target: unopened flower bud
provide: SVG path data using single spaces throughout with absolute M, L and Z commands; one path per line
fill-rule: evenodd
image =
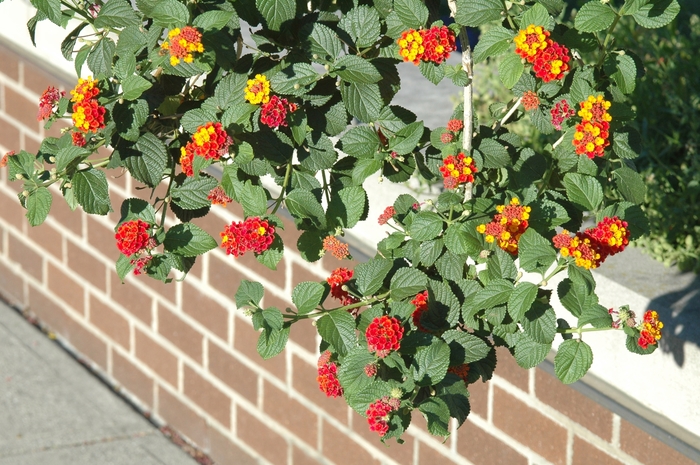
M 485 259 L 490 255 L 490 251 L 486 250 L 482 250 L 479 255 L 480 258 Z
M 318 59 L 319 57 L 319 55 L 317 54 L 313 54 L 312 57 L 314 59 Z
M 301 86 L 297 83 L 298 84 L 294 84 L 293 88 L 295 89 L 293 90 L 298 90 L 300 87 Z
M 23 175 L 21 173 L 17 173 L 15 176 L 15 178 L 19 180 L 23 179 Z
M 72 184 L 69 182 L 68 182 L 64 184 L 64 186 L 67 190 L 68 189 L 72 187 Z
M 381 183 L 384 181 L 384 177 L 380 175 L 378 178 L 378 182 Z
M 396 388 L 392 388 L 390 392 L 390 396 L 393 398 L 401 398 L 403 394 L 403 392 L 401 388 L 395 387 Z
M 49 160 L 51 163 L 55 163 L 56 159 L 55 156 L 51 156 L 50 155 Z
M 327 63 L 326 65 L 325 63 L 324 68 L 326 71 L 329 71 L 330 67 Z

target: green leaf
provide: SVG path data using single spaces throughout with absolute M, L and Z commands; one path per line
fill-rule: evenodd
M 613 150 L 620 158 L 629 159 L 636 159 L 641 151 L 641 136 L 637 130 L 627 127 L 617 130 L 613 134 Z
M 551 344 L 556 334 L 557 325 L 555 312 L 550 305 L 537 302 L 530 310 L 526 312 L 525 317 L 522 321 L 523 328 L 526 334 L 534 341 L 541 344 Z
M 237 193 L 238 200 L 243 208 L 245 217 L 258 216 L 264 216 L 267 210 L 267 197 L 265 191 L 265 189 L 260 186 L 252 184 L 249 180 L 242 187 Z
M 444 378 L 450 363 L 450 348 L 446 343 L 436 338 L 431 345 L 426 347 L 422 347 L 417 350 L 412 363 L 413 378 L 418 386 L 431 386 L 437 384 Z
M 258 306 L 264 295 L 264 287 L 258 282 L 254 282 L 246 280 L 242 280 L 235 295 L 236 306 L 239 308 L 250 306 Z
M 518 81 L 524 71 L 524 65 L 520 56 L 516 54 L 509 54 L 500 61 L 498 69 L 499 73 L 499 77 L 504 86 L 509 89 L 513 87 Z
M 423 122 L 419 121 L 411 123 L 397 131 L 394 138 L 391 139 L 389 148 L 399 155 L 405 155 L 413 152 L 416 148 L 424 132 L 424 127 Z
M 318 320 L 316 326 L 320 336 L 334 348 L 336 352 L 342 356 L 346 355 L 356 344 L 355 325 L 355 321 L 351 314 L 345 310 L 339 309 L 326 314 Z
M 205 105 L 215 107 L 215 112 L 227 110 L 234 105 L 244 105 L 244 90 L 247 84 L 247 76 L 243 74 L 231 73 L 227 75 L 217 84 L 213 97 L 206 100 Z
M 193 21 L 192 25 L 204 31 L 209 31 L 224 28 L 234 15 L 234 11 L 211 10 L 213 11 L 207 11 L 197 16 Z
M 269 328 L 265 328 L 258 339 L 257 350 L 260 355 L 263 359 L 268 359 L 278 354 L 284 350 L 289 337 L 290 327 L 287 327 L 280 330 L 274 330 Z
M 135 100 L 139 98 L 142 94 L 145 91 L 152 87 L 152 83 L 140 76 L 136 75 L 132 75 L 127 77 L 122 82 L 123 98 L 126 100 Z
M 521 22 L 521 30 L 530 25 L 543 26 L 548 26 L 550 21 L 549 13 L 545 7 L 539 4 L 534 4 L 530 9 L 526 10 L 522 17 Z
M 532 228 L 528 228 L 518 241 L 518 254 L 520 261 L 520 265 L 526 272 L 539 272 L 542 274 L 547 270 L 556 259 L 556 253 L 551 243 Z
M 677 0 L 650 0 L 650 2 L 640 8 L 632 15 L 638 24 L 645 28 L 652 29 L 662 27 L 670 23 L 677 16 L 680 11 L 680 6 Z
M 115 54 L 116 46 L 114 42 L 109 38 L 104 37 L 93 48 L 87 58 L 87 63 L 90 70 L 97 76 L 102 75 L 107 76 L 111 76 L 112 72 L 112 62 Z
M 537 0 L 539 4 L 545 6 L 549 13 L 556 16 L 563 10 L 566 4 L 565 4 L 564 0 Z
M 158 0 L 149 15 L 153 18 L 154 25 L 164 27 L 181 27 L 189 24 L 189 20 L 190 16 L 187 7 L 183 4 L 175 0 Z
M 606 60 L 605 68 L 606 72 L 624 94 L 629 94 L 633 92 L 636 86 L 637 68 L 634 59 L 628 55 L 615 55 L 614 60 Z
M 325 287 L 317 282 L 308 281 L 297 284 L 292 291 L 292 301 L 297 307 L 300 314 L 306 314 L 313 310 L 320 304 L 325 292 Z
M 144 200 L 137 198 L 128 198 L 122 202 L 120 209 L 121 216 L 119 222 L 120 223 L 127 221 L 140 219 L 152 225 L 156 223 L 155 210 L 151 204 Z
M 40 187 L 33 191 L 26 200 L 27 211 L 26 215 L 31 226 L 37 226 L 43 223 L 48 215 L 52 204 L 52 195 L 46 187 Z
M 380 19 L 376 10 L 366 5 L 361 5 L 353 8 L 342 16 L 338 24 L 339 28 L 347 32 L 350 37 L 358 47 L 368 47 L 376 42 L 380 34 L 381 30 Z M 330 56 L 330 61 L 335 60 L 339 53 Z
M 333 143 L 327 135 L 319 131 L 306 134 L 305 138 L 308 149 L 308 156 L 304 157 L 303 152 L 299 149 L 297 153 L 302 167 L 315 172 L 326 169 L 330 169 L 334 165 L 337 160 L 338 156 L 335 150 Z
M 423 241 L 434 239 L 442 232 L 443 224 L 442 218 L 436 213 L 428 211 L 422 211 L 415 215 L 415 216 L 409 230 L 409 234 L 414 240 Z
M 419 65 L 419 69 L 422 75 L 429 81 L 435 85 L 439 84 L 445 76 L 445 67 L 431 62 L 420 61 Z
M 82 148 L 70 145 L 72 146 L 61 148 L 56 154 L 56 170 L 60 172 L 66 169 L 69 164 L 75 160 L 81 160 L 85 158 L 90 155 L 90 151 Z
M 391 297 L 395 300 L 401 300 L 409 297 L 413 297 L 420 292 L 424 291 L 426 288 L 428 278 L 426 274 L 417 269 L 405 267 L 398 269 L 391 279 L 390 287 L 391 291 Z
M 313 88 L 316 82 L 320 77 L 316 70 L 309 63 L 296 63 L 285 68 L 271 78 L 270 83 L 271 87 L 274 92 L 282 94 L 300 96 L 305 94 Z
M 140 19 L 130 4 L 125 0 L 110 0 L 102 5 L 97 16 L 94 21 L 95 28 L 121 28 L 133 25 L 137 27 L 140 23 Z
M 598 216 L 598 221 L 601 221 L 603 217 L 607 216 L 610 217 L 617 216 L 621 219 L 629 223 L 629 229 L 631 233 L 630 240 L 634 240 L 641 236 L 649 233 L 649 221 L 645 213 L 640 207 L 629 202 L 619 202 L 605 208 Z
M 206 207 L 211 206 L 211 201 L 207 198 L 210 191 L 218 185 L 218 181 L 215 178 L 207 176 L 195 177 L 186 178 L 182 185 L 173 187 L 171 193 L 173 202 L 185 210 L 195 210 Z
M 370 159 L 366 159 L 358 161 L 353 169 L 352 174 L 352 181 L 356 184 L 362 184 L 366 178 L 380 170 L 382 167 L 382 162 L 378 160 Z
M 285 199 L 285 203 L 290 213 L 296 218 L 309 218 L 317 227 L 321 228 L 325 227 L 325 213 L 322 206 L 316 198 L 311 192 L 301 189 L 295 189 L 288 194 Z
M 284 321 L 282 314 L 280 310 L 274 307 L 263 309 L 262 316 L 265 322 L 270 328 L 274 330 L 278 330 L 282 329 Z
M 432 435 L 437 436 L 445 437 L 449 436 L 449 425 L 450 413 L 449 408 L 445 402 L 439 398 L 431 397 L 419 404 L 418 409 L 424 416 L 428 426 L 428 430 Z
M 391 394 L 392 385 L 389 383 L 375 379 L 367 386 L 351 394 L 347 394 L 345 395 L 348 405 L 359 414 L 364 416 L 370 404 L 383 397 Z
M 312 56 L 316 55 L 325 62 L 332 62 L 341 54 L 342 48 L 342 43 L 335 32 L 330 28 L 321 23 L 315 22 L 308 26 L 309 31 L 308 38 L 310 51 Z
M 296 10 L 296 5 L 294 0 L 256 0 L 256 7 L 263 17 L 266 23 L 268 28 L 274 31 L 279 31 L 282 25 L 286 22 L 294 19 Z
M 576 29 L 582 32 L 597 32 L 607 28 L 612 24 L 616 17 L 616 15 L 609 5 L 602 3 L 598 0 L 592 0 L 583 5 L 577 14 L 574 22 Z
M 502 279 L 497 279 L 489 282 L 484 288 L 479 291 L 469 304 L 472 308 L 476 310 L 494 307 L 508 302 L 514 288 L 512 282 Z
M 146 35 L 142 32 L 138 26 L 128 26 L 121 31 L 117 42 L 116 51 L 117 56 L 121 57 L 126 56 L 135 56 L 147 43 Z
M 613 320 L 607 308 L 606 308 L 599 304 L 594 305 L 591 305 L 585 308 L 578 321 L 578 326 L 580 327 L 584 325 L 589 324 L 596 328 L 611 328 Z
M 514 37 L 514 33 L 511 31 L 501 26 L 494 26 L 481 35 L 478 42 L 473 51 L 473 59 L 476 64 L 488 58 L 497 56 L 508 50 L 510 46 L 510 42 Z
M 367 84 L 341 83 L 341 95 L 348 112 L 363 122 L 368 123 L 377 119 L 384 105 L 381 96 L 378 84 Z
M 394 10 L 405 27 L 405 29 L 413 28 L 414 29 L 418 29 L 425 26 L 428 20 L 428 8 L 419 0 L 394 0 Z
M 450 365 L 456 365 L 466 363 L 472 363 L 476 361 L 481 360 L 488 355 L 490 348 L 482 339 L 472 334 L 459 330 L 449 330 L 442 333 L 442 338 L 448 343 L 450 350 Z
M 124 161 L 131 174 L 137 179 L 150 187 L 154 187 L 160 183 L 164 171 L 167 166 L 169 158 L 166 148 L 162 141 L 151 133 L 144 133 L 138 140 L 134 146 L 135 150 L 141 153 L 134 156 L 127 157 Z
M 216 116 L 215 112 L 208 109 L 196 108 L 186 112 L 182 117 L 181 124 L 186 131 L 193 134 L 197 131 L 200 126 L 204 126 L 207 123 L 216 121 Z
M 564 185 L 566 189 L 567 198 L 585 211 L 594 211 L 598 209 L 603 200 L 603 190 L 599 181 L 591 176 L 587 176 L 576 173 L 567 173 L 564 178 Z
M 148 103 L 142 98 L 132 102 L 116 103 L 112 111 L 112 117 L 115 123 L 117 133 L 124 139 L 130 141 L 137 141 L 140 136 L 140 132 L 141 128 L 148 119 L 149 111 Z
M 185 257 L 192 257 L 203 254 L 217 247 L 217 242 L 206 232 L 197 226 L 191 223 L 182 223 L 172 227 L 167 231 L 163 242 L 165 250 Z
M 508 153 L 506 148 L 500 143 L 493 139 L 482 139 L 477 147 L 484 157 L 483 164 L 483 168 L 501 168 L 510 165 L 511 161 L 510 155 Z
M 440 384 L 436 386 L 437 398 L 443 400 L 449 408 L 450 415 L 457 420 L 459 427 L 464 422 L 470 413 L 469 394 L 464 381 L 456 375 L 452 373 L 448 373 Z
M 367 194 L 361 186 L 349 186 L 334 193 L 328 206 L 326 217 L 330 226 L 336 225 L 345 228 L 352 228 L 361 220 L 365 218 L 365 213 L 367 206 Z
M 587 308 L 597 305 L 598 299 L 591 289 L 587 287 L 585 283 L 579 282 L 575 282 L 567 278 L 562 281 L 558 286 L 557 291 L 561 304 L 576 317 L 580 317 Z
M 643 203 L 645 199 L 646 187 L 641 175 L 635 171 L 625 166 L 623 166 L 613 171 L 613 177 L 615 180 L 615 185 L 625 200 L 629 201 L 638 205 Z
M 368 126 L 358 126 L 351 129 L 344 134 L 340 140 L 340 149 L 347 154 L 356 158 L 373 158 L 380 147 L 380 140 L 375 130 Z
M 523 368 L 528 369 L 533 368 L 540 364 L 547 356 L 551 350 L 551 343 L 547 344 L 538 343 L 529 338 L 526 334 L 521 334 L 514 348 L 514 357 L 518 365 Z
M 457 0 L 457 8 L 455 16 L 455 21 L 461 25 L 468 26 L 477 27 L 488 22 L 502 19 L 502 14 L 504 6 L 500 0 Z
M 279 235 L 275 233 L 273 241 L 269 248 L 259 254 L 255 254 L 256 260 L 263 265 L 272 270 L 276 270 L 278 265 L 282 258 L 284 253 L 284 245 Z
M 356 284 L 360 293 L 365 296 L 374 294 L 382 287 L 383 282 L 393 265 L 393 261 L 381 258 L 373 258 L 366 262 L 358 264 L 354 270 L 354 275 L 356 279 Z
M 76 28 L 67 35 L 61 44 L 61 51 L 65 59 L 69 61 L 73 61 L 73 54 L 74 50 L 78 37 L 83 29 L 89 23 L 81 22 Z
M 651 0 L 625 0 L 624 4 L 620 10 L 620 15 L 632 15 L 638 11 L 643 6 Z
M 78 202 L 86 213 L 93 214 L 105 215 L 112 210 L 108 190 L 108 185 L 106 177 L 103 171 L 91 167 L 87 170 L 78 171 L 73 178 L 73 191 Z
M 593 354 L 589 345 L 579 339 L 572 339 L 563 342 L 559 347 L 554 361 L 555 367 L 555 374 L 564 384 L 570 384 L 578 380 L 584 376 L 592 364 L 593 358 Z
M 525 314 L 531 307 L 537 297 L 538 287 L 534 284 L 527 282 L 519 282 L 516 286 L 508 301 L 508 312 L 514 321 L 519 322 L 524 318 Z
M 362 391 L 369 386 L 373 382 L 373 378 L 368 377 L 365 372 L 365 367 L 370 364 L 375 362 L 375 356 L 371 354 L 363 347 L 357 347 L 348 352 L 338 370 L 338 377 L 345 394 L 351 396 Z
M 60 0 L 31 0 L 32 5 L 36 8 L 42 13 L 52 22 L 60 26 L 61 24 L 62 17 Z
M 579 102 L 583 102 L 591 95 L 593 95 L 594 91 L 589 78 L 592 68 L 585 68 L 576 70 L 571 86 L 570 93 L 571 101 L 574 106 Z
M 491 278 L 492 279 L 497 279 L 501 278 L 506 279 L 515 280 L 517 276 L 517 268 L 515 267 L 514 260 L 510 254 L 499 248 L 497 248 L 489 257 L 487 261 L 487 271 Z
M 482 249 L 481 244 L 477 238 L 466 231 L 467 226 L 463 223 L 454 223 L 448 226 L 445 235 L 445 245 L 450 252 L 457 255 L 475 255 Z
M 131 264 L 131 259 L 121 253 L 118 259 L 117 259 L 115 268 L 119 278 L 122 283 L 123 283 L 126 276 L 134 269 L 134 265 Z

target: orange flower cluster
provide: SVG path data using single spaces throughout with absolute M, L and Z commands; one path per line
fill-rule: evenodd
M 170 57 L 170 64 L 175 67 L 182 61 L 189 63 L 193 63 L 193 53 L 202 53 L 204 50 L 203 44 L 201 43 L 202 35 L 195 27 L 190 26 L 186 26 L 181 29 L 175 28 L 169 31 L 167 39 L 161 45 L 161 49 L 169 51 Z
M 444 187 L 447 189 L 452 189 L 457 187 L 462 184 L 474 181 L 474 175 L 478 170 L 472 158 L 464 155 L 463 153 L 459 153 L 456 157 L 452 155 L 447 156 L 443 161 L 443 166 L 439 167 L 439 170 L 443 176 Z
M 72 109 L 72 119 L 76 129 L 85 133 L 91 132 L 95 132 L 105 127 L 104 116 L 107 110 L 97 102 L 97 98 L 100 92 L 97 86 L 98 81 L 89 77 L 85 79 L 80 78 L 75 88 L 69 92 L 72 96 L 71 101 L 74 102 Z
M 569 68 L 568 62 L 570 61 L 569 51 L 566 47 L 561 45 L 549 38 L 550 33 L 541 26 L 530 25 L 525 29 L 520 31 L 518 35 L 513 39 L 516 46 L 516 53 L 533 65 L 536 76 L 546 82 L 562 79 Z
M 331 351 L 326 351 L 321 354 L 317 364 L 318 372 L 317 380 L 320 390 L 325 393 L 327 397 L 338 397 L 343 395 L 343 389 L 339 381 L 337 374 L 337 364 L 330 361 Z
M 579 103 L 580 107 L 578 114 L 582 119 L 582 122 L 576 126 L 576 130 L 572 144 L 576 147 L 576 153 L 579 155 L 585 154 L 592 159 L 597 156 L 601 158 L 604 154 L 604 149 L 610 145 L 609 139 L 609 124 L 612 119 L 611 115 L 606 111 L 611 107 L 611 102 L 605 100 L 601 94 L 597 96 L 589 96 L 587 100 Z
M 623 251 L 628 244 L 630 233 L 627 222 L 621 220 L 617 217 L 606 217 L 595 226 L 583 232 L 579 232 L 573 237 L 569 236 L 569 232 L 565 230 L 553 238 L 553 244 L 560 252 L 563 257 L 573 257 L 577 266 L 587 269 L 594 269 L 604 262 L 607 257 Z
M 342 260 L 349 257 L 349 246 L 339 241 L 336 236 L 328 235 L 323 240 L 323 249 L 325 252 L 329 252 L 335 257 L 340 260 Z
M 343 306 L 358 302 L 357 298 L 349 294 L 350 293 L 342 288 L 353 276 L 353 271 L 343 267 L 333 270 L 330 276 L 326 281 L 330 286 L 330 292 L 332 296 L 340 301 Z
M 644 315 L 643 320 L 640 325 L 640 336 L 637 342 L 642 349 L 646 349 L 650 345 L 656 345 L 657 341 L 661 339 L 661 330 L 664 325 L 658 318 L 658 313 L 653 310 L 647 310 Z
M 412 314 L 412 320 L 417 329 L 422 332 L 430 332 L 421 324 L 421 319 L 424 312 L 428 310 L 428 303 L 427 301 L 429 296 L 428 291 L 424 291 L 416 295 L 417 296 L 410 302 L 415 306 L 415 310 Z
M 228 152 L 230 146 L 233 142 L 232 138 L 227 134 L 220 123 L 215 123 L 209 122 L 205 125 L 199 127 L 192 136 L 191 141 L 181 148 L 180 162 L 184 173 L 188 176 L 194 176 L 193 167 L 194 156 L 200 156 L 209 159 L 218 160 Z
M 222 240 L 221 247 L 226 249 L 226 254 L 238 257 L 251 249 L 257 254 L 262 253 L 268 249 L 274 240 L 275 228 L 269 222 L 258 217 L 250 217 L 241 222 L 232 222 L 231 225 L 225 227 L 224 231 L 220 233 Z
M 490 223 L 477 226 L 476 231 L 485 235 L 486 242 L 491 243 L 496 242 L 500 248 L 514 255 L 518 252 L 518 241 L 529 225 L 528 221 L 530 216 L 531 207 L 527 206 L 521 206 L 519 200 L 514 197 L 511 200 L 509 205 L 500 205 L 496 207 L 498 212 Z
M 523 94 L 521 102 L 523 107 L 526 111 L 531 111 L 536 109 L 539 107 L 540 101 L 538 96 L 536 92 L 531 91 L 527 91 Z
M 397 41 L 399 48 L 399 53 L 404 62 L 413 62 L 416 66 L 422 61 L 440 64 L 449 57 L 452 51 L 456 50 L 456 44 L 454 32 L 446 26 L 434 26 L 429 29 L 416 30 L 412 29 L 403 32 L 401 36 Z
M 388 221 L 395 216 L 397 212 L 393 206 L 389 206 L 387 207 L 386 207 L 383 213 L 379 216 L 378 220 L 378 224 L 380 225 L 384 225 L 388 223 Z

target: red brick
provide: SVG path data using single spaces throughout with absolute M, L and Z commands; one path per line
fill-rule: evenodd
M 536 369 L 536 384 L 535 391 L 538 398 L 607 441 L 612 440 L 612 413 L 594 401 L 562 383 L 558 379 L 541 369 Z
M 257 351 L 257 342 L 260 333 L 255 331 L 251 325 L 245 323 L 242 319 L 237 317 L 234 325 L 235 329 L 234 334 L 234 349 L 238 350 L 250 360 L 273 375 L 282 380 L 286 379 L 286 371 L 285 354 L 283 352 L 267 360 L 263 360 Z
M 318 416 L 299 402 L 291 397 L 288 393 L 277 388 L 270 383 L 266 381 L 263 388 L 264 392 L 263 410 L 283 426 L 311 446 L 316 446 L 318 435 Z
M 8 237 L 8 254 L 10 260 L 20 264 L 23 271 L 27 273 L 39 281 L 43 281 L 43 257 L 31 249 L 26 245 L 17 239 L 14 235 L 10 234 Z
M 657 464 L 690 465 L 697 463 L 625 420 L 622 420 L 620 427 L 620 446 L 622 450 L 646 464 Z
M 33 227 L 28 224 L 27 233 L 30 240 L 48 252 L 56 258 L 62 261 L 63 257 L 63 242 L 61 233 L 47 223 L 44 223 L 38 226 Z
M 74 83 L 67 83 L 60 79 L 58 79 L 43 69 L 24 59 L 23 64 L 24 68 L 23 77 L 23 85 L 36 94 L 40 95 L 45 91 L 48 86 L 56 87 L 61 89 L 72 88 Z
M 502 347 L 497 347 L 497 359 L 498 363 L 495 374 L 501 376 L 514 385 L 525 392 L 529 392 L 529 374 L 528 370 L 522 368 L 516 363 L 514 358 L 506 348 Z
M 146 278 L 141 281 L 151 289 L 170 302 L 174 304 L 176 301 L 176 286 L 174 282 L 167 283 L 154 279 L 143 276 L 141 277 Z M 173 277 L 171 273 L 171 277 Z
M 47 283 L 50 290 L 79 313 L 84 314 L 85 301 L 84 294 L 84 288 L 70 277 L 63 269 L 56 266 L 49 262 L 48 266 Z
M 182 285 L 182 307 L 183 311 L 192 317 L 225 342 L 228 338 L 228 310 L 212 299 L 207 296 L 198 289 L 189 281 L 185 280 Z
M 111 291 L 111 299 L 126 309 L 130 313 L 150 326 L 153 318 L 152 305 L 153 298 L 144 292 L 131 282 L 122 283 L 115 272 L 110 271 Z
M 211 373 L 229 386 L 229 387 L 242 395 L 255 405 L 257 403 L 258 389 L 258 375 L 252 370 L 248 368 L 232 355 L 211 341 L 208 341 L 208 368 Z
M 178 387 L 178 361 L 176 357 L 146 334 L 137 328 L 135 328 L 135 349 L 136 357 L 144 363 L 168 383 L 174 387 Z
M 63 226 L 75 234 L 79 237 L 82 237 L 82 225 L 83 217 L 88 215 L 83 213 L 79 206 L 75 211 L 71 210 L 63 196 L 52 191 L 53 195 L 53 198 L 50 216 L 60 223 Z
M 184 394 L 207 412 L 210 416 L 218 421 L 223 425 L 228 428 L 230 427 L 231 408 L 231 399 L 208 381 L 206 380 L 187 365 L 184 365 Z
M 285 277 L 284 266 L 283 261 L 279 264 L 276 271 L 271 270 L 264 266 L 259 264 L 252 253 L 249 253 L 237 258 L 230 256 L 220 258 L 214 254 L 209 254 L 209 283 L 219 291 L 226 295 L 232 295 L 232 290 L 237 290 L 240 279 L 256 280 L 260 277 L 278 285 L 280 287 L 284 287 Z M 238 264 L 247 268 L 244 273 L 236 270 L 230 265 L 235 259 Z
M 120 345 L 128 351 L 130 348 L 130 326 L 128 320 L 99 300 L 92 295 L 90 297 L 90 321 L 108 337 L 113 341 Z
M 287 464 L 288 444 L 284 438 L 271 428 L 257 418 L 255 414 L 251 414 L 239 405 L 237 405 L 236 412 L 236 426 L 237 436 L 273 464 Z
M 116 245 L 114 230 L 110 229 L 94 219 L 93 215 L 87 215 L 87 236 L 88 242 L 104 256 L 108 258 L 116 260 L 119 256 L 119 251 Z
M 379 464 L 380 462 L 364 449 L 360 447 L 348 437 L 348 432 L 344 430 L 340 430 L 326 421 L 323 422 L 323 445 L 322 450 L 325 457 L 327 457 L 338 465 L 360 465 Z
M 230 439 L 221 434 L 213 428 L 209 430 L 210 448 L 209 456 L 214 460 L 217 465 L 258 465 L 258 461 L 231 441 Z M 299 465 L 295 461 L 293 465 Z
M 316 353 L 318 346 L 316 339 L 317 330 L 312 324 L 312 320 L 300 320 L 292 325 L 290 331 L 290 339 L 311 353 Z M 288 307 L 294 308 L 292 304 L 283 300 L 268 292 L 266 293 L 263 301 L 265 307 L 273 306 L 278 308 L 283 311 Z
M 476 465 L 489 465 L 496 464 L 519 465 L 528 465 L 528 459 L 509 446 L 475 425 L 470 421 L 466 421 L 458 431 L 457 448 L 459 454 L 465 457 Z
M 98 289 L 104 291 L 106 290 L 106 281 L 107 271 L 105 265 L 96 258 L 90 251 L 85 249 L 84 245 L 78 245 L 69 240 L 67 242 L 67 263 L 71 270 L 79 274 Z
M 565 429 L 526 404 L 499 388 L 494 386 L 493 413 L 493 419 L 494 425 L 515 439 L 533 450 L 555 464 L 566 464 L 566 453 L 567 433 Z
M 373 445 L 396 461 L 401 464 L 413 464 L 414 448 L 415 439 L 408 434 L 404 434 L 402 439 L 405 440 L 403 444 L 398 443 L 395 439 L 389 439 L 383 446 L 379 441 L 379 437 L 376 432 L 370 431 L 366 418 L 362 417 L 354 412 L 352 414 L 352 429 L 356 432 L 368 442 Z
M 317 465 L 327 463 L 320 456 L 317 458 L 307 454 L 306 452 L 295 446 L 293 446 L 292 455 L 292 463 L 295 465 Z
M 208 446 L 209 429 L 204 418 L 200 416 L 167 391 L 158 385 L 158 414 L 165 419 L 168 424 L 188 438 L 200 447 L 206 449 Z
M 24 305 L 24 288 L 23 279 L 8 268 L 4 260 L 0 260 L 0 295 L 12 303 L 19 303 L 20 305 Z
M 427 444 L 419 441 L 418 452 L 418 463 L 421 465 L 428 465 L 437 464 L 444 465 L 454 464 L 456 463 L 449 458 L 455 456 L 446 449 L 443 449 L 447 455 L 441 454 L 439 451 Z
M 0 115 L 0 145 L 6 147 L 8 151 L 20 152 L 20 130 L 11 123 L 4 117 Z
M 19 61 L 18 57 L 14 52 L 3 46 L 0 46 L 0 72 L 15 81 L 19 81 Z
M 44 131 L 44 137 L 54 137 L 59 138 L 63 135 L 62 130 L 72 127 L 72 123 L 68 123 L 69 120 L 56 120 L 52 125 L 50 129 Z
M 299 357 L 292 356 L 292 376 L 293 388 L 305 397 L 323 409 L 342 423 L 347 425 L 347 414 L 348 408 L 346 402 L 341 398 L 329 398 L 320 390 L 316 380 L 318 373 L 316 366 L 308 364 Z
M 102 368 L 106 368 L 107 362 L 107 347 L 105 343 L 82 326 L 82 322 L 79 322 L 73 319 L 50 298 L 32 286 L 29 286 L 29 309 L 44 323 L 53 331 L 63 337 L 79 351 Z
M 21 149 L 33 154 L 35 154 L 39 151 L 42 139 L 39 136 L 29 132 L 24 132 L 22 139 Z
M 600 465 L 623 465 L 622 462 L 615 459 L 596 447 L 575 435 L 574 439 L 573 450 L 573 460 L 572 465 L 587 465 L 591 464 Z
M 470 395 L 469 401 L 470 401 L 471 412 L 477 414 L 483 419 L 487 419 L 488 411 L 488 398 L 489 384 L 479 380 L 474 383 L 469 385 L 468 388 Z
M 158 329 L 159 333 L 169 340 L 198 363 L 202 364 L 202 351 L 203 335 L 194 329 L 172 312 L 161 305 L 158 305 Z
M 127 359 L 114 350 L 112 352 L 112 376 L 143 403 L 150 408 L 153 404 L 153 380 Z
M 4 220 L 17 230 L 21 232 L 26 221 L 25 214 L 26 210 L 22 208 L 17 197 L 13 195 L 7 195 L 0 191 L 0 214 Z M 21 188 L 21 184 L 14 183 L 17 187 Z M 6 172 L 6 169 L 2 170 Z
M 30 100 L 19 94 L 8 86 L 4 86 L 4 109 L 6 113 L 33 131 L 38 133 L 40 127 L 36 117 L 37 103 Z
M 428 433 L 427 421 L 422 413 L 418 410 L 414 410 L 412 413 L 409 429 L 411 431 L 418 429 L 426 433 Z M 447 454 L 451 448 L 451 443 L 453 440 L 453 436 L 449 436 L 445 441 L 436 447 L 442 450 Z M 363 418 L 363 424 L 365 424 L 365 420 Z M 354 423 L 358 422 L 354 419 Z M 440 439 L 436 437 L 436 440 Z

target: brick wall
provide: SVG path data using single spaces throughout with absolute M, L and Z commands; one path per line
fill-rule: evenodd
M 341 399 L 326 399 L 316 385 L 317 340 L 310 322 L 294 325 L 286 351 L 266 362 L 256 354 L 256 335 L 249 320 L 236 310 L 232 298 L 240 278 L 262 280 L 267 291 L 265 305 L 290 306 L 287 297 L 296 282 L 324 279 L 338 263 L 324 259 L 320 264 L 308 265 L 292 250 L 287 251 L 275 274 L 248 256 L 235 260 L 217 250 L 200 259 L 185 281 L 164 285 L 148 278 L 130 276 L 122 286 L 113 267 L 118 254 L 112 235 L 119 214 L 97 217 L 70 211 L 59 194 L 55 194 L 51 214 L 43 226 L 30 228 L 15 196 L 21 185 L 8 182 L 6 169 L 0 175 L 0 293 L 4 299 L 31 313 L 131 395 L 143 408 L 164 420 L 221 464 L 243 465 L 257 463 L 296 465 L 319 463 L 354 464 L 540 464 L 692 464 L 691 460 L 621 416 L 557 381 L 546 369 L 521 370 L 506 351 L 499 351 L 498 375 L 490 382 L 471 385 L 472 416 L 443 443 L 428 434 L 422 417 L 415 415 L 404 445 L 382 446 L 363 418 L 353 413 Z M 35 118 L 39 95 L 50 84 L 68 90 L 73 84 L 51 76 L 52 72 L 22 59 L 11 47 L 0 43 L 0 149 L 36 151 L 45 132 Z M 136 185 L 119 171 L 110 172 L 112 204 L 117 211 L 123 199 L 136 195 Z M 228 209 L 215 207 L 212 214 L 196 222 L 214 236 L 241 211 L 230 205 Z M 286 225 L 285 242 L 295 244 L 297 235 L 291 223 Z

